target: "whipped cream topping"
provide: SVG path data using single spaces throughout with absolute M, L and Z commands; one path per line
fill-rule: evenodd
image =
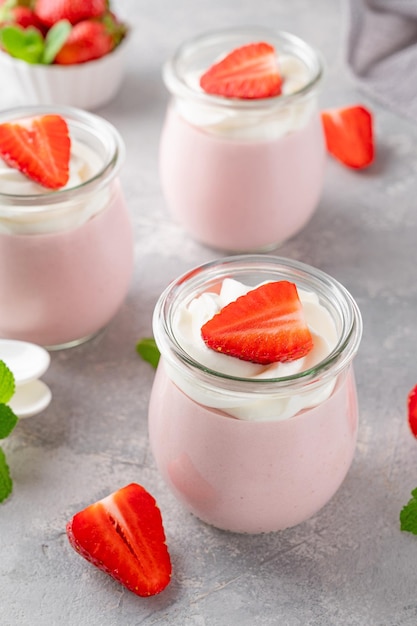
M 182 117 L 191 124 L 202 128 L 208 132 L 224 137 L 247 140 L 265 140 L 277 138 L 305 126 L 316 109 L 316 98 L 309 94 L 282 107 L 270 107 L 268 99 L 264 100 L 266 106 L 252 109 L 219 106 L 214 100 L 210 103 L 201 103 L 194 100 L 183 98 L 177 98 L 176 103 L 177 110 Z M 277 59 L 279 70 L 283 79 L 282 95 L 288 95 L 297 93 L 310 82 L 311 76 L 308 68 L 303 61 L 294 56 L 286 54 L 278 54 Z M 201 72 L 194 72 L 185 77 L 185 82 L 194 93 L 204 93 L 199 84 Z
M 70 173 L 69 180 L 63 189 L 69 189 L 79 185 L 94 176 L 101 169 L 101 162 L 97 155 L 88 147 L 76 141 L 71 141 Z M 13 195 L 35 195 L 48 193 L 48 189 L 32 180 L 17 169 L 8 166 L 4 160 L 0 158 L 0 189 L 1 193 Z
M 78 201 L 75 196 L 73 200 L 62 204 L 40 204 L 29 207 L 16 204 L 2 206 L 1 199 L 1 194 L 24 196 L 48 195 L 55 193 L 32 180 L 17 169 L 10 167 L 0 157 L 0 233 L 31 234 L 53 232 L 75 227 L 84 222 L 101 210 L 108 200 L 108 191 L 101 190 L 82 202 Z M 68 182 L 62 189 L 72 189 L 91 179 L 102 169 L 102 162 L 98 155 L 90 148 L 81 142 L 73 140 L 71 142 L 70 173 Z
M 207 347 L 201 335 L 201 327 L 226 305 L 254 288 L 243 284 L 236 280 L 227 278 L 223 282 L 220 293 L 207 292 L 194 299 L 186 306 L 179 307 L 174 317 L 173 323 L 176 339 L 183 349 L 196 361 L 203 366 L 220 373 L 252 380 L 278 378 L 295 375 L 313 367 L 323 360 L 335 347 L 338 339 L 335 324 L 330 314 L 314 293 L 298 289 L 299 298 L 302 304 L 305 318 L 313 338 L 313 349 L 304 357 L 288 362 L 264 365 L 248 362 L 218 352 Z M 194 386 L 184 379 L 176 369 L 168 365 L 168 374 L 180 388 L 195 401 L 207 406 L 220 409 L 237 418 L 252 420 L 275 420 L 286 419 L 306 408 L 318 405 L 331 395 L 336 381 L 332 381 L 303 394 L 274 397 L 259 396 L 239 398 L 237 393 L 230 397 L 224 397 L 220 394 L 214 394 L 198 385 Z

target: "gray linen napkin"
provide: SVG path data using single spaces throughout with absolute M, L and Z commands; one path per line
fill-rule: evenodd
M 417 122 L 417 0 L 348 0 L 348 24 L 346 52 L 348 65 L 361 87 L 389 108 L 412 119 Z

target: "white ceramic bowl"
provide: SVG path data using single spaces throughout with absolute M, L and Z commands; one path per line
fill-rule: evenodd
M 34 65 L 12 57 L 4 52 L 0 51 L 0 75 L 6 92 L 5 96 L 6 102 L 1 102 L 3 96 L 0 96 L 0 106 L 22 105 L 57 104 L 66 105 L 89 110 L 97 108 L 108 102 L 116 95 L 124 75 L 126 52 L 129 45 L 129 35 L 111 53 L 99 59 L 75 65 Z

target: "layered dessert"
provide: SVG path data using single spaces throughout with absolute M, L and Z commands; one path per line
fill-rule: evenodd
M 279 530 L 300 523 L 318 511 L 335 493 L 345 477 L 354 455 L 358 422 L 358 412 L 352 361 L 359 344 L 361 333 L 360 315 L 351 297 L 336 281 L 307 266 L 275 257 L 259 257 L 248 255 L 210 264 L 173 283 L 161 297 L 155 311 L 154 332 L 161 355 L 149 406 L 149 436 L 155 460 L 165 480 L 179 500 L 204 521 L 226 530 L 255 533 Z
M 272 248 L 292 236 L 306 224 L 317 206 L 323 184 L 325 153 L 322 125 L 317 107 L 317 89 L 322 73 L 321 62 L 315 51 L 297 38 L 285 33 L 272 33 L 259 28 L 246 31 L 227 31 L 205 36 L 185 44 L 164 67 L 164 80 L 172 95 L 161 136 L 160 151 L 160 175 L 163 192 L 168 206 L 174 216 L 193 237 L 206 244 L 219 249 L 234 251 L 251 251 Z
M 176 329 L 176 336 L 181 346 L 193 359 L 204 367 L 222 374 L 246 379 L 259 380 L 282 378 L 295 375 L 313 368 L 332 352 L 337 342 L 337 334 L 334 322 L 327 310 L 320 303 L 316 294 L 301 290 L 297 291 L 311 335 L 312 348 L 305 355 L 289 360 L 269 360 L 260 363 L 229 355 L 222 350 L 212 349 L 205 344 L 202 331 L 206 323 L 231 303 L 251 291 L 254 299 L 252 306 L 258 308 L 258 298 L 252 288 L 233 279 L 225 278 L 218 293 L 212 291 L 206 292 L 194 299 L 186 306 L 179 307 L 173 322 Z M 253 397 L 226 399 L 217 397 L 178 379 L 175 368 L 169 368 L 170 376 L 194 401 L 222 410 L 232 416 L 253 421 L 286 419 L 309 407 L 317 405 L 329 397 L 334 387 L 335 379 L 329 380 L 323 387 L 306 394 L 282 396 L 279 401 L 273 396 L 260 399 Z M 278 298 L 280 302 L 288 294 L 279 293 Z M 248 329 L 241 329 L 240 334 L 246 334 Z M 257 334 L 259 330 L 257 321 Z
M 19 339 L 53 348 L 79 343 L 102 329 L 119 309 L 126 295 L 133 265 L 133 247 L 131 225 L 118 177 L 123 151 L 121 139 L 111 125 L 97 117 L 74 109 L 58 109 L 59 114 L 38 108 L 3 113 L 0 120 L 0 294 L 3 304 L 0 310 L 0 336 Z

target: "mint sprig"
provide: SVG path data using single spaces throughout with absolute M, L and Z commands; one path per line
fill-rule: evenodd
M 402 509 L 400 513 L 400 525 L 401 531 L 411 532 L 413 534 L 417 535 L 417 488 L 411 492 L 412 497 L 406 505 Z
M 51 64 L 66 41 L 72 29 L 71 23 L 67 20 L 60 20 L 49 29 L 45 37 L 44 44 L 44 49 L 41 61 L 44 64 Z
M 9 469 L 4 452 L 0 447 L 0 503 L 4 501 L 8 497 L 12 491 L 13 485 Z
M 136 345 L 136 350 L 138 354 L 142 357 L 142 359 L 151 364 L 155 369 L 158 365 L 160 357 L 160 353 L 155 341 L 153 338 L 141 338 Z
M 3 49 L 13 57 L 27 62 L 31 64 L 41 63 L 41 61 L 45 45 L 43 36 L 38 29 L 31 27 L 24 29 L 20 27 L 11 25 L 7 25 L 0 29 L 0 42 Z
M 23 28 L 17 25 L 6 25 L 0 29 L 0 46 L 11 56 L 31 64 L 51 64 L 67 39 L 71 31 L 72 27 L 68 20 L 60 20 L 49 29 L 45 37 L 37 28 L 33 27 Z
M 4 362 L 0 360 L 0 439 L 5 439 L 12 432 L 18 421 L 18 418 L 10 407 L 6 403 L 10 401 L 15 391 L 15 380 L 13 374 Z M 9 469 L 4 452 L 0 446 L 0 504 L 11 494 L 13 485 Z
M 15 382 L 14 375 L 4 362 L 0 360 L 0 405 L 3 404 L 3 405 L 10 401 L 15 391 Z
M 18 418 L 10 407 L 2 403 L 0 406 L 0 439 L 4 439 L 9 436 L 18 422 Z

